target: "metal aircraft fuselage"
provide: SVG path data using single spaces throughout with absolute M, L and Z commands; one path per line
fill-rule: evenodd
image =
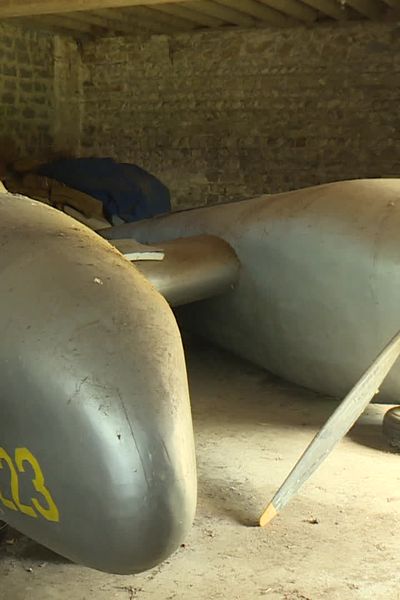
M 133 238 L 143 244 L 156 244 L 165 250 L 165 261 L 129 263 L 110 243 L 57 210 L 25 198 L 0 193 L 0 287 L 2 306 L 0 318 L 0 518 L 34 539 L 74 561 L 109 573 L 136 573 L 158 564 L 176 549 L 191 526 L 196 504 L 196 476 L 193 435 L 185 363 L 179 330 L 171 309 L 156 287 L 177 307 L 178 320 L 220 345 L 289 380 L 323 393 L 341 396 L 349 390 L 388 339 L 399 329 L 400 283 L 400 180 L 369 180 L 337 183 L 230 204 L 196 209 L 101 231 L 108 239 Z M 379 400 L 396 404 L 400 394 L 400 367 L 395 368 L 380 392 Z
M 400 327 L 400 179 L 378 179 L 340 182 L 228 204 L 191 210 L 136 223 L 123 225 L 103 231 L 108 239 L 133 237 L 143 243 L 162 245 L 162 241 L 202 234 L 217 236 L 228 242 L 235 252 L 241 266 L 238 283 L 233 290 L 200 303 L 193 303 L 178 310 L 178 319 L 214 342 L 290 381 L 325 394 L 341 396 L 347 392 L 385 344 Z M 400 366 L 396 366 L 376 399 L 381 402 L 397 403 L 400 397 Z

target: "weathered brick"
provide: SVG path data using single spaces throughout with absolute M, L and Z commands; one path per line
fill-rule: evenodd
M 275 30 L 222 31 L 178 35 L 173 38 L 153 37 L 146 41 L 125 38 L 101 40 L 85 45 L 83 54 L 84 84 L 82 89 L 84 106 L 82 143 L 84 154 L 99 153 L 137 162 L 164 179 L 171 189 L 175 203 L 180 206 L 239 199 L 257 194 L 275 192 L 339 179 L 400 174 L 400 137 L 394 133 L 399 130 L 400 70 L 400 28 L 396 23 L 364 23 Z
M 31 108 L 27 108 L 22 111 L 22 116 L 27 119 L 33 119 L 35 116 L 35 110 Z
M 16 59 L 19 65 L 20 64 L 24 64 L 29 65 L 31 61 L 30 60 L 30 56 L 28 52 L 24 51 L 18 51 L 20 52 L 16 53 Z
M 1 97 L 1 102 L 4 104 L 14 104 L 15 100 L 15 96 L 11 93 L 7 92 L 8 93 L 3 93 Z
M 14 137 L 21 153 L 43 154 L 56 144 L 59 149 L 65 141 L 72 148 L 79 138 L 83 154 L 111 155 L 118 159 L 136 162 L 158 175 L 170 186 L 176 206 L 186 206 L 238 199 L 261 193 L 280 191 L 344 178 L 400 175 L 400 114 L 397 109 L 400 99 L 400 27 L 393 23 L 366 23 L 274 30 L 221 31 L 148 38 L 110 38 L 83 44 L 81 65 L 75 42 L 0 24 L 0 136 Z M 83 112 L 83 126 L 80 132 L 81 108 Z
M 37 80 L 34 84 L 34 88 L 35 92 L 48 92 L 48 88 L 49 86 L 42 82 L 37 82 Z
M 1 71 L 2 75 L 7 76 L 16 77 L 17 73 L 17 71 L 16 66 L 7 64 L 3 64 L 1 68 Z
M 10 36 L 6 35 L 3 35 L 1 40 L 1 44 L 6 48 L 12 48 L 14 45 L 14 38 Z
M 47 35 L 35 34 L 20 28 L 2 24 L 0 30 L 0 138 L 13 140 L 22 157 L 28 154 L 41 155 L 50 148 L 49 133 L 53 134 L 54 114 L 54 94 L 53 43 L 52 38 Z M 40 78 L 37 74 L 38 68 L 40 73 L 45 72 L 47 78 Z M 45 129 L 40 129 L 45 121 Z
M 33 87 L 33 83 L 29 81 L 20 81 L 19 84 L 20 90 L 25 93 L 27 93 L 27 98 L 29 97 L 28 95 L 31 91 L 32 92 Z
M 6 91 L 10 91 L 15 92 L 15 91 L 17 88 L 17 81 L 14 79 L 7 79 L 3 81 L 2 88 Z
M 32 70 L 27 67 L 21 67 L 20 65 L 19 70 L 19 77 L 20 77 L 24 79 L 31 79 L 32 77 Z M 25 65 L 27 64 L 24 60 L 23 64 Z

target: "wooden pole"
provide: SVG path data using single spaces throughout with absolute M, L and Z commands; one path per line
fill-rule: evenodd
M 260 518 L 259 524 L 262 528 L 274 518 L 298 491 L 305 482 L 326 458 L 338 442 L 344 437 L 375 395 L 379 392 L 379 388 L 400 354 L 400 330 L 378 356 L 337 408 L 323 427 L 314 438 L 285 481 L 273 498 Z

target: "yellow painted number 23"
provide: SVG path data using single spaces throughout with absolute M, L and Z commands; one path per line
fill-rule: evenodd
M 8 468 L 10 476 L 10 482 L 11 498 L 5 497 L 0 488 L 0 502 L 7 508 L 11 510 L 20 512 L 31 517 L 36 518 L 40 515 L 49 521 L 55 522 L 59 522 L 59 511 L 49 491 L 46 486 L 43 474 L 40 466 L 37 460 L 27 448 L 16 448 L 15 453 L 14 462 L 4 448 L 0 447 L 0 469 Z M 28 465 L 33 471 L 32 483 L 38 497 L 31 497 L 31 505 L 25 504 L 21 502 L 19 490 L 19 473 L 24 473 Z

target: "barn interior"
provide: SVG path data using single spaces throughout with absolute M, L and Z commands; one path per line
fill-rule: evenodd
M 45 199 L 29 178 L 15 184 L 15 173 L 31 173 L 34 166 L 62 158 L 110 158 L 119 163 L 133 163 L 157 177 L 169 191 L 172 212 L 239 201 L 337 181 L 400 177 L 400 0 L 4 0 L 0 2 L 0 180 L 10 191 L 41 200 Z M 256 527 L 258 517 L 319 429 L 338 406 L 338 399 L 286 382 L 267 371 L 191 335 L 184 336 L 195 440 L 198 476 L 197 510 L 193 528 L 174 554 L 155 568 L 140 574 L 111 575 L 67 560 L 12 527 L 0 528 L 0 600 L 218 599 L 319 600 L 399 600 L 398 529 L 400 521 L 399 458 L 382 435 L 382 418 L 388 406 L 371 404 L 326 462 L 267 528 Z

